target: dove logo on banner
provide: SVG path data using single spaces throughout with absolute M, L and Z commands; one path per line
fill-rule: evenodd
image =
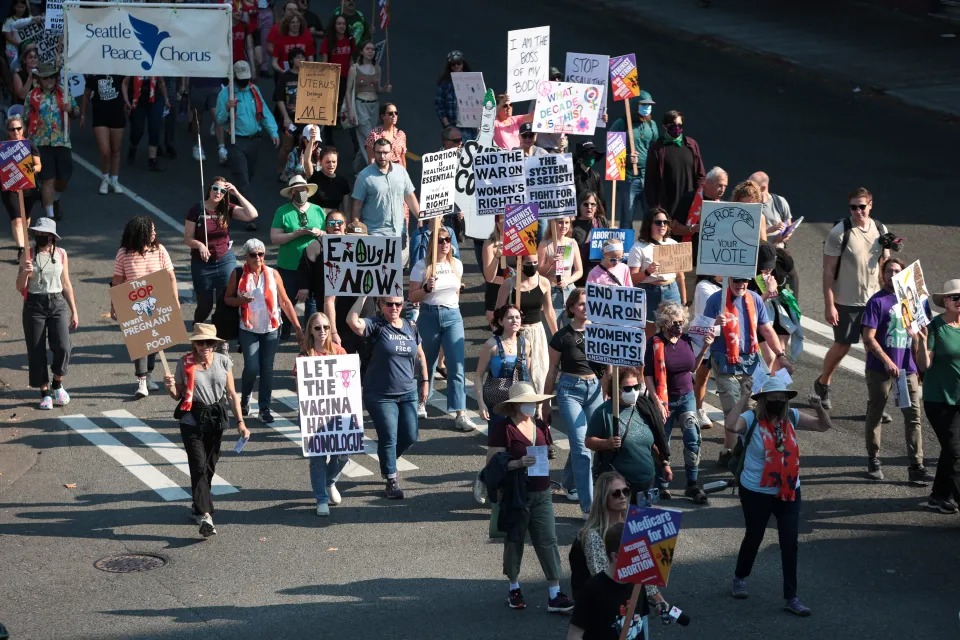
M 157 26 L 144 20 L 140 20 L 131 15 L 129 20 L 137 39 L 144 50 L 150 57 L 149 63 L 145 61 L 140 65 L 143 70 L 150 70 L 152 66 L 158 49 L 161 43 L 170 37 L 169 32 L 160 30 Z

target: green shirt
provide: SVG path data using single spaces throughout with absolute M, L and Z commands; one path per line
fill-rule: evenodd
M 634 407 L 620 407 L 619 429 L 614 433 L 614 426 L 612 400 L 607 400 L 594 412 L 589 421 L 586 437 L 609 438 L 618 435 L 622 438 L 621 448 L 611 462 L 615 469 L 632 485 L 648 485 L 654 476 L 655 470 L 652 448 L 654 441 L 653 433 L 639 411 Z
M 633 120 L 634 145 L 638 159 L 637 165 L 639 176 L 633 173 L 633 164 L 627 163 L 626 171 L 628 180 L 645 179 L 645 165 L 649 149 L 660 137 L 660 131 L 658 125 L 652 121 L 638 121 L 638 115 Z M 620 118 L 611 125 L 609 131 L 614 132 L 626 132 L 626 119 Z M 627 148 L 629 154 L 629 142 Z
M 304 214 L 300 213 L 292 203 L 287 203 L 277 209 L 271 226 L 286 233 L 290 233 L 301 228 L 311 228 L 324 229 L 325 223 L 325 214 L 322 208 L 310 202 Z M 314 236 L 307 234 L 295 238 L 280 246 L 278 251 L 277 268 L 289 270 L 297 270 L 303 253 L 307 245 L 314 240 Z M 301 218 L 305 214 L 305 223 L 301 225 Z
M 947 325 L 940 314 L 929 324 L 927 346 L 931 354 L 931 362 L 923 381 L 923 401 L 944 403 L 956 406 L 960 404 L 960 329 Z

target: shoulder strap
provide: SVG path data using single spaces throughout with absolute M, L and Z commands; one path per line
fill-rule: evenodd
M 616 282 L 618 286 L 624 286 L 616 275 L 611 272 L 608 268 L 601 264 L 597 265 L 612 278 Z
M 842 238 L 841 241 L 840 254 L 837 259 L 834 274 L 834 280 L 838 279 L 840 271 L 840 264 L 842 260 L 844 252 L 848 244 L 851 231 L 852 231 L 852 220 L 849 216 L 842 220 L 843 228 Z
M 498 356 L 501 360 L 501 367 L 503 362 L 505 359 L 505 352 L 503 347 L 501 338 L 499 335 L 495 335 L 494 337 L 496 341 Z
M 776 194 L 771 194 L 772 199 L 774 208 L 780 216 L 782 221 L 785 211 L 783 204 L 784 204 L 782 197 Z

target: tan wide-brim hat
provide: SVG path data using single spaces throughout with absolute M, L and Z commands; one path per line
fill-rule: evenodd
M 306 187 L 307 189 L 308 197 L 311 197 L 317 192 L 318 186 L 317 184 L 309 183 L 300 175 L 296 175 L 289 180 L 288 186 L 280 190 L 280 196 L 284 198 L 289 198 L 292 190 L 298 187 Z
M 944 296 L 951 295 L 960 294 L 960 279 L 952 279 L 945 282 L 940 292 L 934 293 L 931 296 L 934 305 L 941 308 L 945 308 L 944 301 Z
M 224 340 L 218 337 L 216 333 L 216 328 L 213 324 L 199 323 L 194 323 L 193 332 L 189 337 L 189 341 L 201 341 L 212 340 L 220 342 L 224 342 Z
M 493 408 L 494 412 L 501 415 L 506 415 L 510 413 L 512 406 L 524 403 L 538 403 L 554 397 L 552 394 L 538 394 L 532 384 L 527 382 L 518 382 L 510 388 L 508 399 L 500 403 Z

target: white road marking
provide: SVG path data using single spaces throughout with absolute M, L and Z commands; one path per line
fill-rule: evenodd
M 832 344 L 834 336 L 832 327 L 820 322 L 806 316 L 801 316 L 801 325 L 805 330 L 810 331 L 829 340 Z M 855 350 L 865 353 L 865 349 L 862 343 L 852 345 Z
M 864 378 L 865 362 L 861 360 L 853 358 L 849 355 L 843 357 L 839 366 Z M 822 360 L 827 353 L 828 349 L 805 339 L 804 344 L 804 350 L 814 356 Z

